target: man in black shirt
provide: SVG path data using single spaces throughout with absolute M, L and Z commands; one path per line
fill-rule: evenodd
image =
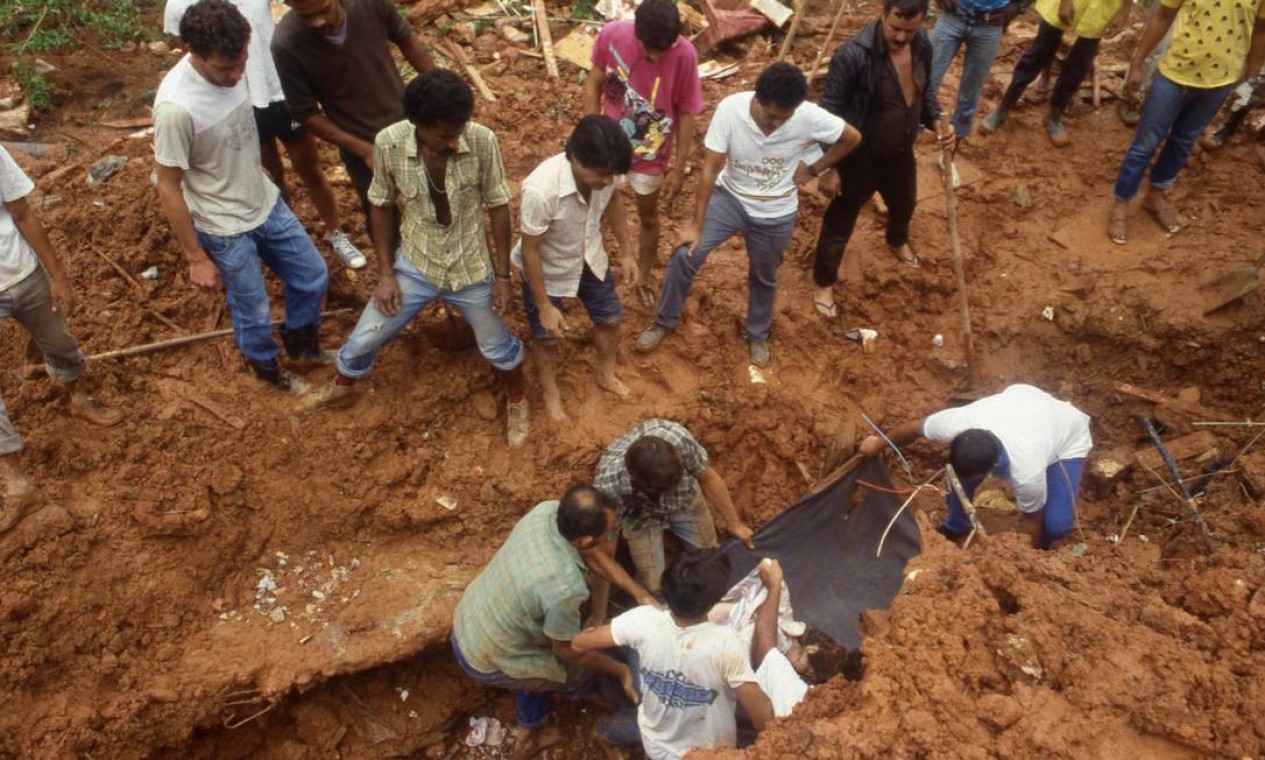
M 932 61 L 931 43 L 922 28 L 928 0 L 884 0 L 883 14 L 834 52 L 819 105 L 859 128 L 865 139 L 860 147 L 838 165 L 838 172 L 822 176 L 821 189 L 833 198 L 824 217 L 815 254 L 814 275 L 816 309 L 831 319 L 839 313 L 832 294 L 840 263 L 860 210 L 877 191 L 889 207 L 886 243 L 901 260 L 915 266 L 920 262 L 908 243 L 908 227 L 916 202 L 916 161 L 913 148 L 921 127 L 935 130 L 942 145 L 952 147 L 953 131 L 939 120 L 941 110 L 929 85 Z

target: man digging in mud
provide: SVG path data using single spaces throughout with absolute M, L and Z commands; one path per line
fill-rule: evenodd
M 885 0 L 881 17 L 834 51 L 820 102 L 824 109 L 859 127 L 868 138 L 838 166 L 838 171 L 827 170 L 820 181 L 821 190 L 832 199 L 823 217 L 814 260 L 814 308 L 829 320 L 839 316 L 833 293 L 841 260 L 861 210 L 877 191 L 888 207 L 886 244 L 901 261 L 916 266 L 920 261 L 908 243 L 909 229 L 917 198 L 917 163 L 913 148 L 922 126 L 935 131 L 946 149 L 952 147 L 954 136 L 948 125 L 940 120 L 940 108 L 929 86 L 932 54 L 930 42 L 922 28 L 927 0 Z
M 546 160 L 522 182 L 521 217 L 522 240 L 512 255 L 512 262 L 523 274 L 523 298 L 526 315 L 534 340 L 532 350 L 548 414 L 557 422 L 567 419 L 557 384 L 556 342 L 569 328 L 561 310 L 562 297 L 578 297 L 585 307 L 594 326 L 593 341 L 598 349 L 596 386 L 623 398 L 630 391 L 615 374 L 622 308 L 602 238 L 602 221 L 606 221 L 616 239 L 627 279 L 636 280 L 637 266 L 628 243 L 628 233 L 623 196 L 615 189 L 615 179 L 629 170 L 631 146 L 625 132 L 611 119 L 604 116 L 586 116 L 581 120 L 566 143 L 565 151 Z
M 248 54 L 249 24 L 236 7 L 224 0 L 200 0 L 187 10 L 180 23 L 181 38 L 191 51 L 165 75 L 154 99 L 154 144 L 160 203 L 188 265 L 191 284 L 210 291 L 225 288 L 236 342 L 255 376 L 283 391 L 300 391 L 303 386 L 280 367 L 261 264 L 266 264 L 285 284 L 286 315 L 281 334 L 287 354 L 295 364 L 309 366 L 333 362 L 333 354 L 319 348 L 320 308 L 328 285 L 327 265 L 263 168 L 254 113 L 243 77 Z
M 1017 384 L 965 406 L 941 411 L 922 419 L 904 423 L 891 430 L 888 437 L 898 446 L 923 438 L 950 444 L 950 460 L 968 499 L 972 499 L 980 483 L 990 475 L 1007 480 L 1012 490 L 1019 509 L 1033 526 L 1035 547 L 1047 549 L 1072 530 L 1075 522 L 1075 505 L 1085 458 L 1093 446 L 1088 423 L 1090 418 L 1072 405 L 1030 385 Z M 946 499 L 948 511 L 941 531 L 952 540 L 962 539 L 974 528 L 954 490 L 949 488 Z M 868 436 L 857 449 L 869 457 L 881 452 L 885 444 L 879 436 Z
M 0 323 L 11 316 L 25 328 L 44 355 L 47 372 L 54 381 L 62 385 L 69 399 L 68 415 L 95 425 L 108 427 L 120 423 L 125 415 L 88 394 L 80 385 L 85 360 L 65 320 L 72 310 L 74 298 L 69 278 L 44 229 L 26 199 L 36 186 L 4 148 L 0 147 L 0 257 Z M 21 518 L 35 488 L 22 468 L 19 453 L 24 446 L 0 397 L 0 473 L 6 481 L 4 499 L 0 511 L 0 534 L 11 529 Z
M 708 548 L 717 546 L 716 531 L 708 503 L 718 510 L 729 533 L 753 549 L 752 530 L 739 517 L 723 478 L 709 465 L 706 451 L 683 425 L 667 420 L 653 418 L 638 425 L 609 445 L 598 462 L 593 485 L 616 499 L 623 536 L 628 543 L 637 574 L 636 582 L 613 560 L 614 547 L 607 545 L 607 552 L 591 552 L 587 557 L 602 576 L 607 577 L 643 604 L 651 601 L 650 596 L 658 593 L 665 560 L 663 534 L 666 529 L 691 548 Z M 595 590 L 595 600 L 606 601 L 600 590 Z
M 705 108 L 696 51 L 691 42 L 681 35 L 680 13 L 674 0 L 645 0 L 636 8 L 634 21 L 612 21 L 603 27 L 593 46 L 591 71 L 585 80 L 583 100 L 584 114 L 605 114 L 618 122 L 631 139 L 632 167 L 626 178 L 635 195 L 639 220 L 639 253 L 635 291 L 644 306 L 653 306 L 655 294 L 650 282 L 660 237 L 659 197 L 670 203 L 680 191 L 693 142 L 696 115 Z
M 369 192 L 379 279 L 375 293 L 337 357 L 338 374 L 333 382 L 312 393 L 305 402 L 311 408 L 350 401 L 355 381 L 369 375 L 377 352 L 436 299 L 459 309 L 472 328 L 481 354 L 499 371 L 506 387 L 509 446 L 521 445 L 528 433 L 528 411 L 522 365 L 525 353 L 522 343 L 507 330 L 501 316 L 510 299 L 510 193 L 495 133 L 471 119 L 474 103 L 470 86 L 454 72 L 437 68 L 415 78 L 404 91 L 404 110 L 408 118 L 380 132 L 376 141 L 373 180 Z M 403 203 L 402 235 L 398 253 L 391 244 L 391 232 L 397 200 Z M 489 255 L 483 210 L 490 218 L 495 257 Z
M 560 730 L 543 725 L 552 711 L 554 692 L 580 697 L 591 685 L 592 673 L 605 673 L 618 679 L 627 695 L 636 703 L 638 699 L 629 667 L 600 652 L 576 650 L 571 643 L 580 632 L 581 607 L 590 594 L 585 578 L 587 569 L 580 552 L 593 546 L 615 526 L 614 502 L 605 494 L 589 485 L 576 485 L 567 490 L 560 501 L 543 501 L 521 519 L 491 561 L 466 588 L 454 612 L 451 642 L 455 658 L 466 673 L 484 685 L 513 690 L 518 728 L 513 758 L 528 758 L 564 740 Z
M 654 350 L 679 323 L 694 280 L 713 251 L 735 235 L 744 236 L 749 260 L 746 332 L 751 360 L 756 366 L 767 366 L 771 357 L 768 343 L 777 285 L 777 272 L 791 240 L 797 216 L 799 188 L 833 167 L 859 144 L 862 136 L 844 120 L 805 100 L 809 88 L 802 72 L 791 64 L 780 62 L 768 66 L 758 77 L 754 91 L 729 95 L 717 106 L 705 139 L 706 155 L 697 193 L 692 223 L 680 232 L 669 263 L 653 324 L 640 335 L 635 348 L 643 352 Z M 832 145 L 827 152 L 809 166 L 804 160 L 821 143 Z

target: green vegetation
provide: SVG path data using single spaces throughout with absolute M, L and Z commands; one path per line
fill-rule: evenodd
M 129 42 L 147 40 L 154 36 L 145 23 L 143 6 L 154 4 L 143 0 L 0 0 L 0 37 L 8 41 L 8 47 L 12 53 L 38 53 L 77 47 L 88 41 L 107 49 L 116 49 Z
M 27 101 L 33 110 L 39 111 L 48 109 L 52 104 L 53 100 L 51 88 L 32 62 L 23 60 L 13 63 L 14 77 L 26 97 Z
M 574 21 L 597 20 L 602 20 L 602 16 L 598 11 L 596 6 L 597 4 L 596 0 L 576 0 L 571 7 L 570 18 Z

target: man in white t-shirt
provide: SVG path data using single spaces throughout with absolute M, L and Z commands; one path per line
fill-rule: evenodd
M 1075 518 L 1075 504 L 1085 458 L 1092 447 L 1088 416 L 1069 403 L 1062 401 L 1031 385 L 1015 384 L 992 396 L 985 397 L 963 407 L 943 410 L 930 416 L 898 425 L 888 435 L 897 446 L 922 438 L 950 444 L 950 461 L 969 500 L 985 477 L 993 475 L 1009 481 L 1019 510 L 1034 519 L 1034 543 L 1040 548 L 1048 548 L 1072 530 Z M 974 526 L 952 489 L 948 489 L 948 510 L 942 530 L 948 538 L 960 538 L 970 532 Z M 871 456 L 881 451 L 885 443 L 875 435 L 862 440 L 858 451 Z
M 325 228 L 325 238 L 339 259 L 352 270 L 366 266 L 367 258 L 350 240 L 343 229 L 335 197 L 321 169 L 317 143 L 311 133 L 293 119 L 285 103 L 285 97 L 270 49 L 275 27 L 269 0 L 231 0 L 252 27 L 244 78 L 250 97 L 260 141 L 262 164 L 281 190 L 282 196 L 288 200 L 284 178 L 284 169 L 276 142 L 281 143 L 305 186 Z M 168 0 L 164 8 L 163 30 L 169 35 L 180 36 L 180 24 L 185 12 L 196 0 Z
M 669 563 L 662 577 L 662 591 L 669 610 L 640 606 L 615 618 L 610 624 L 579 633 L 571 644 L 579 652 L 622 646 L 634 649 L 641 693 L 637 723 L 644 751 L 651 760 L 683 758 L 692 748 L 735 748 L 737 741 L 735 706 L 741 704 L 758 731 L 774 717 L 768 696 L 759 687 L 749 661 L 749 653 L 736 632 L 707 620 L 707 613 L 729 588 L 730 559 L 717 549 L 682 552 Z
M 166 74 L 155 97 L 154 120 L 160 203 L 189 265 L 189 278 L 195 286 L 209 290 L 225 289 L 237 343 L 254 375 L 284 391 L 302 390 L 280 366 L 261 263 L 272 269 L 285 284 L 286 313 L 282 329 L 283 343 L 291 360 L 301 365 L 333 363 L 335 354 L 319 349 L 320 308 L 328 283 L 326 264 L 260 164 L 259 142 L 247 86 L 242 80 L 248 56 L 249 23 L 228 0 L 200 0 L 188 9 L 180 22 L 181 35 L 190 52 Z
M 569 327 L 562 311 L 562 298 L 578 298 L 585 307 L 594 326 L 593 341 L 597 349 L 597 387 L 623 397 L 630 391 L 615 374 L 622 309 L 602 237 L 602 221 L 606 221 L 617 241 L 625 278 L 631 283 L 637 280 L 637 264 L 629 245 L 624 199 L 615 189 L 615 178 L 629 171 L 632 147 L 627 134 L 612 118 L 594 115 L 582 118 L 566 143 L 565 151 L 545 160 L 523 181 L 520 212 L 522 239 L 510 258 L 523 277 L 523 299 L 527 320 L 534 338 L 532 349 L 547 410 L 555 422 L 567 419 L 557 385 L 556 342 Z
M 694 281 L 710 253 L 734 235 L 744 236 L 749 258 L 747 332 L 752 362 L 761 367 L 771 360 L 768 343 L 777 284 L 777 270 L 790 243 L 796 219 L 799 187 L 829 171 L 861 142 L 860 133 L 842 119 L 805 100 L 809 88 L 802 72 L 791 64 L 780 62 L 768 66 L 756 80 L 755 91 L 732 94 L 717 106 L 705 139 L 706 155 L 698 187 L 692 224 L 681 231 L 669 263 L 653 324 L 642 333 L 637 342 L 638 351 L 651 351 L 677 326 Z M 831 147 L 811 164 L 806 162 L 822 143 Z
M 4 148 L 0 147 L 0 260 L 0 323 L 12 316 L 24 327 L 44 356 L 46 370 L 52 379 L 63 386 L 69 398 L 70 416 L 101 426 L 115 425 L 124 419 L 122 413 L 105 405 L 82 389 L 79 380 L 84 369 L 84 358 L 65 321 L 73 306 L 73 294 L 67 273 L 26 198 L 36 187 Z M 6 480 L 4 498 L 0 508 L 0 533 L 7 531 L 19 521 L 34 487 L 22 469 L 19 456 L 24 444 L 9 418 L 2 397 L 0 399 L 0 473 Z

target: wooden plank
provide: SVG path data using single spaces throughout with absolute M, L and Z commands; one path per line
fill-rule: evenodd
M 1194 433 L 1168 441 L 1164 443 L 1175 460 L 1179 462 L 1197 457 L 1217 447 L 1216 437 L 1209 431 L 1201 430 Z M 1142 465 L 1158 471 L 1165 467 L 1162 457 L 1154 447 L 1150 446 L 1136 450 L 1134 454 L 1136 461 Z
M 554 51 L 551 33 L 549 26 L 544 0 L 534 0 L 533 6 L 536 26 L 538 37 L 545 60 L 548 75 L 553 79 L 559 79 L 558 67 Z
M 1171 397 L 1154 390 L 1126 383 L 1120 383 L 1116 385 L 1116 390 L 1120 393 L 1174 409 L 1203 417 L 1207 419 L 1214 419 L 1220 416 L 1216 412 L 1198 403 Z

